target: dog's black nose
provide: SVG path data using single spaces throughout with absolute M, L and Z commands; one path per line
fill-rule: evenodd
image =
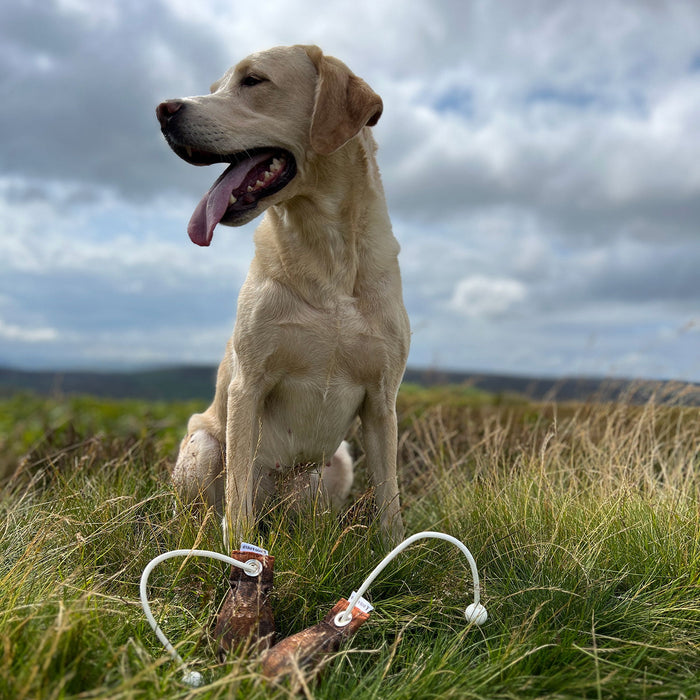
M 166 100 L 158 105 L 156 109 L 157 117 L 162 129 L 166 127 L 171 117 L 176 113 L 184 106 L 183 102 L 176 100 Z

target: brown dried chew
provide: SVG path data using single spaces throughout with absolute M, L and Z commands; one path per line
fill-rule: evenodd
M 279 679 L 302 669 L 309 670 L 311 675 L 315 675 L 321 668 L 324 656 L 338 651 L 342 642 L 354 634 L 361 625 L 369 618 L 369 614 L 360 611 L 357 607 L 353 608 L 351 621 L 345 626 L 337 626 L 334 621 L 337 614 L 347 609 L 349 602 L 345 599 L 341 599 L 324 618 L 321 622 L 281 641 L 273 647 L 265 652 L 262 659 L 262 674 L 269 679 Z
M 269 600 L 273 586 L 274 568 L 274 557 L 250 552 L 232 551 L 231 558 L 244 562 L 254 559 L 261 562 L 263 568 L 258 576 L 250 576 L 242 569 L 232 566 L 230 576 L 230 587 L 217 618 L 213 635 L 219 640 L 218 655 L 222 660 L 231 649 L 246 644 L 254 651 L 262 651 L 270 647 L 274 640 L 275 628 L 274 619 Z

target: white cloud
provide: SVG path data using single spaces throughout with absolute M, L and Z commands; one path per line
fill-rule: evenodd
M 54 341 L 58 338 L 58 334 L 56 330 L 50 327 L 30 328 L 6 323 L 0 318 L 0 338 L 9 342 L 17 341 L 23 343 L 44 343 Z
M 475 275 L 459 280 L 456 284 L 453 295 L 449 303 L 450 308 L 468 317 L 477 318 L 484 318 L 500 316 L 512 309 L 515 305 L 526 300 L 527 290 L 522 283 L 514 279 Z

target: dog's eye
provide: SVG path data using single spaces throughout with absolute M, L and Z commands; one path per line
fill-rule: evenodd
M 253 75 L 248 75 L 242 79 L 241 84 L 242 86 L 251 87 L 259 84 L 266 81 L 266 79 Z

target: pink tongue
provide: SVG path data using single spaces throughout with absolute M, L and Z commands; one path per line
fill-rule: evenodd
M 197 245 L 206 246 L 210 244 L 215 226 L 219 223 L 229 205 L 230 196 L 244 181 L 251 169 L 270 158 L 270 153 L 265 153 L 228 168 L 214 184 L 197 205 L 189 222 L 187 230 L 192 241 Z

